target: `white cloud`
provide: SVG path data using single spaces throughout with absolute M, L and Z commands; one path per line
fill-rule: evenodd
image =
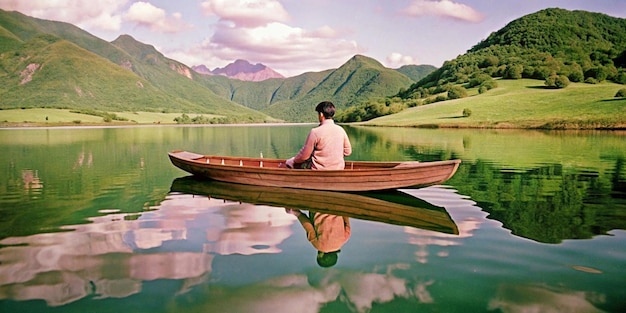
M 273 0 L 208 0 L 201 3 L 202 13 L 207 16 L 217 16 L 220 20 L 232 22 L 237 26 L 246 27 L 254 27 L 261 26 L 273 22 L 286 22 L 291 18 L 280 2 Z
M 324 70 L 337 67 L 354 55 L 363 52 L 362 48 L 358 46 L 356 42 L 330 36 L 327 34 L 335 33 L 329 28 L 325 28 L 323 33 L 327 36 L 322 36 L 315 32 L 310 33 L 303 29 L 289 26 L 281 23 L 270 23 L 264 26 L 253 28 L 234 28 L 223 24 L 219 24 L 213 36 L 199 47 L 206 55 L 212 55 L 224 60 L 246 59 L 252 62 L 260 62 L 287 76 L 300 73 L 304 70 Z
M 124 16 L 125 20 L 137 23 L 140 25 L 147 27 L 154 31 L 169 33 L 175 33 L 192 27 L 183 21 L 181 13 L 174 13 L 171 17 L 167 17 L 166 11 L 147 2 L 136 2 L 131 5 L 128 11 Z
M 408 7 L 403 10 L 404 13 L 411 16 L 419 16 L 432 15 L 452 18 L 465 21 L 474 22 L 481 22 L 485 18 L 482 14 L 471 7 L 466 5 L 448 0 L 413 0 Z
M 402 55 L 402 54 L 395 52 L 392 53 L 386 57 L 386 66 L 390 68 L 398 68 L 404 65 L 417 64 L 418 64 L 417 59 L 411 56 Z
M 43 19 L 67 22 L 83 28 L 92 28 L 107 31 L 117 31 L 121 29 L 122 19 L 120 10 L 127 4 L 128 0 L 101 0 L 97 1 L 85 0 L 58 0 L 54 1 L 40 0 L 19 1 L 15 0 L 0 0 L 0 7 L 5 10 L 15 10 L 27 15 Z
M 224 60 L 219 64 L 204 64 L 211 68 L 223 66 L 235 59 L 245 59 L 254 63 L 259 62 L 268 66 L 286 76 L 292 76 L 307 71 L 325 70 L 331 68 L 335 68 L 341 65 L 354 55 L 365 51 L 356 42 L 340 38 L 337 31 L 329 26 L 325 25 L 313 30 L 308 30 L 284 24 L 290 20 L 290 16 L 278 0 L 207 0 L 201 3 L 202 12 L 206 16 L 216 16 L 220 21 L 212 27 L 213 34 L 200 45 L 186 52 L 178 51 L 169 54 L 176 55 L 189 54 L 188 60 L 197 59 L 197 55 L 202 55 L 211 60 Z M 196 53 L 196 57 L 190 56 Z

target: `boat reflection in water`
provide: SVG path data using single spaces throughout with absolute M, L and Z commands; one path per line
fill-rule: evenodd
M 171 191 L 204 196 L 258 205 L 266 205 L 285 208 L 286 212 L 295 215 L 303 228 L 309 241 L 317 251 L 317 264 L 323 267 L 329 267 L 336 264 L 341 247 L 347 242 L 351 234 L 350 217 L 404 226 L 408 226 L 450 234 L 459 235 L 458 228 L 444 208 L 435 206 L 427 202 L 397 190 L 355 193 L 322 191 L 246 185 L 203 180 L 190 176 L 174 180 Z

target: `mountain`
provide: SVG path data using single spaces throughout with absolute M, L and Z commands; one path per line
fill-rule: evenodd
M 204 65 L 194 65 L 196 66 L 192 66 L 192 69 L 198 73 L 200 74 L 207 75 L 213 75 L 212 71 Z
M 96 37 L 71 24 L 37 19 L 19 13 L 0 10 L 0 96 L 0 108 L 21 108 L 40 107 L 86 109 L 106 111 L 158 111 L 204 113 L 225 116 L 230 121 L 262 121 L 268 119 L 266 115 L 218 96 L 196 81 L 192 70 L 179 62 L 166 58 L 151 46 L 140 43 L 125 35 L 110 43 Z
M 207 66 L 201 65 L 192 67 L 197 73 L 208 75 L 222 75 L 227 77 L 244 81 L 261 81 L 273 78 L 284 78 L 284 76 L 276 72 L 270 68 L 262 64 L 258 63 L 254 65 L 245 60 L 238 59 L 234 62 L 229 64 L 223 68 L 217 68 L 212 71 L 208 70 Z
M 479 79 L 480 75 L 512 79 L 527 78 L 544 80 L 552 75 L 567 77 L 569 81 L 595 83 L 608 80 L 626 84 L 626 19 L 613 17 L 599 13 L 552 8 L 539 11 L 522 17 L 511 22 L 501 29 L 491 34 L 462 55 L 453 60 L 446 61 L 444 65 L 398 95 L 403 98 L 415 98 L 417 94 L 426 95 L 446 91 L 450 85 L 471 83 L 472 79 Z
M 429 65 L 405 65 L 395 70 L 405 75 L 413 80 L 417 82 L 418 81 L 425 77 L 429 74 L 437 69 L 435 66 Z
M 254 82 L 234 80 L 218 75 L 204 77 L 205 86 L 220 96 L 280 119 L 292 122 L 309 122 L 311 117 L 310 112 L 317 103 L 326 100 L 333 101 L 338 109 L 344 109 L 374 97 L 382 98 L 396 94 L 399 90 L 408 88 L 415 81 L 396 70 L 387 68 L 374 59 L 360 55 L 356 55 L 337 69 L 331 69 L 319 72 L 309 72 L 293 77 L 282 79 L 270 79 L 258 82 Z
M 258 122 L 279 119 L 286 121 L 311 121 L 311 110 L 319 101 L 332 100 L 340 110 L 374 98 L 388 97 L 416 82 L 399 71 L 386 68 L 376 60 L 357 54 L 339 68 L 318 72 L 308 72 L 294 77 L 265 79 L 260 82 L 229 78 L 220 74 L 235 76 L 244 73 L 240 78 L 257 79 L 268 77 L 273 71 L 261 64 L 253 65 L 246 61 L 239 60 L 221 69 L 216 69 L 217 75 L 201 75 L 202 68 L 198 67 L 196 71 L 177 61 L 167 58 L 151 45 L 139 42 L 129 35 L 122 35 L 111 42 L 104 41 L 71 24 L 32 18 L 19 13 L 0 10 L 0 100 L 0 109 L 41 107 L 81 109 L 108 111 L 139 111 L 182 112 L 221 115 L 220 122 Z
M 300 122 L 311 121 L 314 108 L 319 102 L 327 100 L 333 102 L 339 110 L 361 103 L 375 97 L 386 97 L 394 95 L 400 90 L 409 86 L 413 83 L 411 79 L 395 70 L 387 68 L 374 59 L 357 54 L 337 69 L 329 71 L 319 84 L 301 96 L 290 101 L 279 101 L 267 108 L 264 112 L 277 118 Z

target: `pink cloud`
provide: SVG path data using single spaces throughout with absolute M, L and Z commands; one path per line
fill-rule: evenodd
M 201 3 L 202 12 L 206 16 L 217 16 L 220 20 L 232 22 L 237 26 L 246 27 L 258 27 L 273 22 L 286 22 L 291 18 L 280 2 L 273 0 L 208 0 Z
M 481 22 L 485 17 L 479 12 L 467 5 L 447 0 L 413 0 L 402 12 L 410 16 L 422 16 L 431 15 L 452 18 L 465 21 L 474 22 Z
M 191 26 L 184 22 L 180 13 L 175 13 L 168 17 L 166 11 L 147 2 L 136 2 L 131 5 L 128 11 L 124 16 L 126 21 L 134 22 L 158 32 L 175 33 L 184 30 L 189 29 Z
M 73 0 L 58 0 L 54 1 L 38 0 L 21 1 L 11 0 L 0 0 L 0 7 L 6 10 L 15 10 L 34 17 L 71 23 L 83 28 L 91 28 L 108 31 L 116 31 L 120 30 L 122 22 L 122 17 L 118 12 L 129 0 L 109 0 L 95 1 Z

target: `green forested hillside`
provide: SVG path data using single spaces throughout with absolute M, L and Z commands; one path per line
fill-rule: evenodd
M 376 97 L 385 97 L 393 95 L 401 89 L 408 87 L 413 81 L 406 76 L 394 70 L 386 68 L 376 60 L 361 55 L 357 55 L 351 59 L 339 68 L 330 72 L 319 84 L 304 96 L 291 101 L 282 101 L 274 104 L 264 111 L 271 116 L 301 122 L 315 120 L 314 106 L 321 101 L 328 100 L 334 102 L 339 110 L 347 108 Z
M 248 82 L 228 79 L 222 76 L 205 76 L 204 80 L 207 87 L 217 94 L 245 106 L 262 111 L 274 117 L 288 121 L 299 122 L 311 121 L 311 109 L 318 103 L 325 100 L 333 101 L 339 109 L 349 107 L 374 97 L 384 98 L 410 86 L 414 81 L 400 71 L 386 68 L 376 60 L 360 55 L 356 55 L 339 68 L 320 72 L 309 72 L 293 77 L 282 79 L 270 79 L 259 82 Z M 418 75 L 420 70 L 428 71 L 430 67 L 424 68 L 410 70 L 411 75 Z
M 1 72 L 0 79 L 1 108 L 28 108 L 33 107 L 70 108 L 105 110 L 130 110 L 134 106 L 148 106 L 158 102 L 165 106 L 190 106 L 192 103 L 177 103 L 177 100 L 158 90 L 147 81 L 120 67 L 111 65 L 109 61 L 69 42 L 50 35 L 41 35 L 25 42 L 21 48 L 10 54 L 4 54 L 0 59 Z M 99 71 L 92 71 L 92 67 L 97 67 Z
M 453 85 L 470 83 L 474 79 L 484 80 L 480 75 L 512 79 L 529 78 L 544 80 L 553 75 L 565 77 L 571 82 L 599 83 L 607 79 L 624 84 L 626 80 L 626 19 L 612 17 L 604 14 L 581 11 L 570 11 L 556 8 L 544 10 L 516 19 L 470 49 L 467 53 L 447 62 L 440 68 L 399 94 L 403 98 L 421 98 L 449 90 Z
M 256 110 L 264 110 L 276 102 L 293 100 L 305 95 L 318 85 L 332 70 L 306 73 L 293 77 L 282 79 L 270 79 L 258 82 L 246 81 L 231 79 L 221 75 L 199 77 L 199 80 L 207 87 L 216 94 L 222 97 Z
M 114 44 L 101 40 L 70 24 L 42 20 L 28 17 L 16 12 L 0 11 L 0 34 L 3 43 L 0 48 L 0 109 L 38 107 L 84 109 L 104 111 L 153 111 L 207 113 L 224 116 L 223 122 L 236 122 L 263 121 L 269 119 L 266 115 L 217 96 L 201 84 L 193 80 L 193 72 L 183 64 L 166 58 L 152 47 L 137 42 L 129 36 L 121 36 Z
M 410 78 L 416 82 L 420 80 L 437 69 L 435 66 L 429 65 L 404 65 L 397 69 L 396 70 Z

